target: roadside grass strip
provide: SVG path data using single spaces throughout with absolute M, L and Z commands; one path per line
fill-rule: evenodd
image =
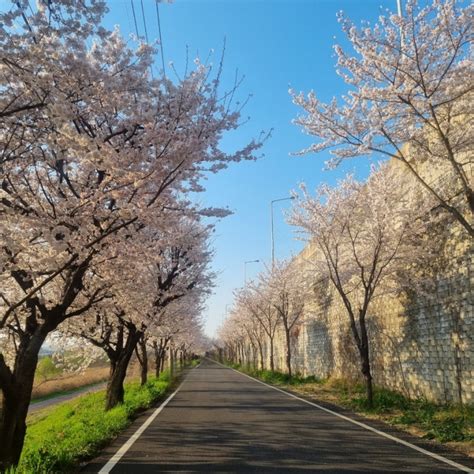
M 353 381 L 335 378 L 325 379 L 319 379 L 313 376 L 305 376 L 295 375 L 290 378 L 287 374 L 265 370 L 252 369 L 236 364 L 225 364 L 239 371 L 270 384 L 285 388 L 304 396 L 309 396 L 347 408 L 364 415 L 404 429 L 416 431 L 416 435 L 426 439 L 436 440 L 442 443 L 455 443 L 457 449 L 467 452 L 473 451 L 470 446 L 474 446 L 474 405 L 449 404 L 439 405 L 423 398 L 411 399 L 400 393 L 378 386 L 374 387 L 374 398 L 372 407 L 368 405 L 364 385 Z
M 105 391 L 88 394 L 51 408 L 47 408 L 36 414 L 29 420 L 25 443 L 19 465 L 16 469 L 9 472 L 20 474 L 32 473 L 41 474 L 74 471 L 80 462 L 90 458 L 97 454 L 104 446 L 130 424 L 136 414 L 150 407 L 165 395 L 172 384 L 169 373 L 165 372 L 158 378 L 150 378 L 147 384 L 142 387 L 137 381 L 125 385 L 125 396 L 124 403 L 106 412 L 104 408 L 105 404 Z
M 432 458 L 458 469 L 463 472 L 474 473 L 474 470 L 466 466 L 451 460 L 445 457 L 422 448 L 402 439 L 379 430 L 359 421 L 353 419 L 347 416 L 315 403 L 291 393 L 285 390 L 265 382 L 232 367 L 229 367 L 214 360 L 212 361 L 223 367 L 232 370 L 241 375 L 272 389 L 281 392 L 287 396 L 312 406 L 332 415 L 351 423 L 397 443 L 419 452 Z M 288 383 L 288 381 L 282 383 Z

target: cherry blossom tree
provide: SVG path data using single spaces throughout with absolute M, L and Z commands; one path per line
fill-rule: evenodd
M 291 223 L 301 228 L 307 239 L 315 248 L 315 255 L 308 264 L 313 267 L 314 281 L 329 279 L 340 298 L 349 320 L 350 328 L 359 353 L 361 371 L 366 383 L 368 403 L 373 404 L 372 374 L 370 352 L 370 339 L 368 331 L 367 318 L 377 297 L 400 291 L 396 280 L 413 265 L 422 262 L 426 255 L 421 236 L 425 233 L 423 218 L 427 211 L 425 206 L 414 207 L 416 196 L 401 179 L 399 171 L 395 166 L 385 165 L 373 171 L 367 183 L 360 183 L 349 177 L 339 183 L 335 189 L 322 185 L 313 198 L 303 186 L 302 196 L 298 198 L 290 218 Z
M 238 307 L 238 312 L 240 320 L 240 323 L 245 331 L 250 342 L 254 353 L 254 367 L 256 368 L 260 367 L 260 371 L 265 369 L 265 359 L 264 355 L 265 343 L 265 332 L 259 320 L 253 317 L 251 312 L 244 307 Z M 257 358 L 259 362 L 257 365 Z
M 304 309 L 304 286 L 305 281 L 298 269 L 293 266 L 290 262 L 278 261 L 273 264 L 271 269 L 269 269 L 261 276 L 263 284 L 269 288 L 268 294 L 271 299 L 270 303 L 276 311 L 277 315 L 285 334 L 286 348 L 286 360 L 287 372 L 290 377 L 292 376 L 291 359 L 292 361 L 292 333 L 297 326 L 301 321 Z
M 463 6 L 459 0 L 434 0 L 422 9 L 416 0 L 407 0 L 403 17 L 392 13 L 387 17 L 381 16 L 375 25 L 358 28 L 341 14 L 339 19 L 354 51 L 354 55 L 337 46 L 338 72 L 350 88 L 348 94 L 325 104 L 311 91 L 307 96 L 290 91 L 294 102 L 306 112 L 294 121 L 319 141 L 300 153 L 319 152 L 330 148 L 334 157 L 329 161 L 329 166 L 337 166 L 341 161 L 351 157 L 377 155 L 394 159 L 400 162 L 442 209 L 451 214 L 470 236 L 474 237 L 473 142 L 473 115 L 472 111 L 474 72 L 471 47 L 472 43 L 474 5 L 468 1 Z
M 140 366 L 140 380 L 142 387 L 146 384 L 148 380 L 149 363 L 148 352 L 148 348 L 149 336 L 146 331 L 142 335 L 135 348 L 135 354 Z
M 248 346 L 250 342 L 247 336 L 247 332 L 242 324 L 242 318 L 236 307 L 236 310 L 230 313 L 219 330 L 218 337 L 224 347 L 225 359 L 237 364 L 243 364 L 246 360 L 246 354 L 248 351 Z
M 165 365 L 167 352 L 171 353 L 170 346 L 172 346 L 184 349 L 185 356 L 190 348 L 199 346 L 200 342 L 204 341 L 204 336 L 202 332 L 202 324 L 200 319 L 203 309 L 201 301 L 205 295 L 194 291 L 187 294 L 181 298 L 173 301 L 161 311 L 158 318 L 154 320 L 153 325 L 149 330 L 149 338 L 154 355 L 155 365 L 155 374 L 157 378 L 164 369 Z
M 179 359 L 180 366 L 183 367 L 184 363 L 189 357 L 194 348 L 196 351 L 201 350 L 207 346 L 206 338 L 204 334 L 201 316 L 201 312 L 202 308 L 197 308 L 193 305 L 190 309 L 195 311 L 182 314 L 183 323 L 178 326 L 179 330 L 175 332 L 172 341 L 176 351 L 179 352 L 179 358 L 175 358 L 175 360 Z
M 260 143 L 253 142 L 233 154 L 225 154 L 218 146 L 223 133 L 238 127 L 239 113 L 229 102 L 233 94 L 219 95 L 219 72 L 214 80 L 208 68 L 197 62 L 196 69 L 176 84 L 164 77 L 153 79 L 148 76 L 154 50 L 146 44 L 140 44 L 133 50 L 117 30 L 107 31 L 100 23 L 106 9 L 105 2 L 93 0 L 72 3 L 67 0 L 56 0 L 51 2 L 38 2 L 37 11 L 27 11 L 24 2 L 13 2 L 11 9 L 0 17 L 0 47 L 2 52 L 0 114 L 1 131 L 0 178 L 1 251 L 0 338 L 6 341 L 0 352 L 0 387 L 3 397 L 3 407 L 0 419 L 0 468 L 16 464 L 21 453 L 26 427 L 25 422 L 39 351 L 46 337 L 65 321 L 84 316 L 108 298 L 107 290 L 101 286 L 101 262 L 113 257 L 113 249 L 125 248 L 138 234 L 161 218 L 163 212 L 175 206 L 177 194 L 203 190 L 201 182 L 205 173 L 218 171 L 231 162 L 254 158 Z M 221 211 L 211 209 L 202 211 L 212 215 Z
M 112 305 L 107 301 L 103 308 L 89 312 L 89 317 L 72 319 L 68 323 L 66 333 L 82 337 L 91 343 L 104 350 L 110 362 L 110 376 L 106 394 L 106 409 L 110 409 L 123 402 L 124 392 L 123 385 L 131 358 L 140 343 L 139 359 L 142 365 L 142 382 L 146 381 L 147 363 L 146 342 L 152 332 L 161 321 L 161 315 L 170 304 L 186 296 L 193 295 L 196 304 L 203 295 L 208 293 L 212 277 L 207 271 L 211 255 L 207 242 L 210 228 L 202 226 L 188 218 L 183 219 L 161 231 L 153 232 L 149 227 L 140 234 L 139 244 L 129 248 L 115 259 L 108 262 L 113 267 L 106 274 L 111 275 L 107 290 L 112 296 Z M 185 324 L 182 317 L 179 325 Z
M 275 348 L 274 347 L 277 330 L 280 322 L 278 313 L 272 304 L 270 288 L 266 285 L 264 281 L 257 281 L 250 284 L 235 294 L 237 306 L 244 308 L 244 312 L 248 312 L 258 321 L 262 328 L 268 339 L 268 347 L 270 368 L 271 372 L 275 370 L 274 357 Z

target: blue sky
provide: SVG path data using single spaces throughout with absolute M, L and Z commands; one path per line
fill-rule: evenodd
M 160 4 L 160 11 L 165 63 L 172 61 L 178 71 L 183 71 L 187 45 L 191 62 L 197 55 L 204 58 L 214 49 L 211 61 L 217 64 L 225 37 L 226 47 L 223 88 L 231 86 L 236 69 L 246 77 L 239 91 L 240 99 L 253 94 L 243 114 L 251 119 L 242 128 L 226 137 L 223 143 L 225 150 L 237 149 L 262 130 L 273 129 L 272 138 L 267 141 L 263 150 L 265 157 L 258 161 L 238 164 L 208 179 L 206 192 L 199 198 L 207 205 L 228 207 L 235 213 L 218 224 L 213 245 L 215 249 L 214 270 L 219 273 L 214 294 L 208 302 L 206 330 L 211 336 L 222 320 L 226 305 L 231 303 L 233 289 L 243 285 L 245 261 L 257 259 L 269 263 L 271 253 L 270 240 L 270 200 L 287 196 L 302 180 L 312 189 L 323 181 L 333 183 L 350 170 L 362 177 L 367 173 L 367 161 L 354 159 L 335 171 L 323 171 L 325 156 L 312 155 L 297 157 L 289 155 L 311 143 L 311 138 L 303 134 L 300 129 L 291 123 L 300 110 L 292 104 L 288 91 L 289 87 L 299 91 L 315 90 L 322 99 L 329 100 L 347 90 L 334 69 L 335 61 L 332 46 L 335 42 L 345 44 L 335 13 L 342 10 L 357 23 L 364 19 L 374 21 L 384 8 L 396 9 L 396 0 L 177 0 L 172 4 Z M 283 211 L 290 207 L 287 202 L 275 205 L 275 253 L 278 258 L 285 258 L 301 250 L 303 244 L 295 239 L 294 231 L 285 222 Z M 106 20 L 108 25 L 119 24 L 125 35 L 134 31 L 131 0 L 109 0 L 110 12 Z M 154 0 L 143 0 L 149 40 L 157 38 L 158 34 Z M 139 31 L 144 34 L 140 0 L 133 0 Z M 262 263 L 247 265 L 247 274 L 250 278 L 264 267 Z

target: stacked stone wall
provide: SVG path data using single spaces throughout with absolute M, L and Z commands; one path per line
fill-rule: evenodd
M 464 249 L 464 257 L 455 261 L 456 275 L 441 280 L 433 294 L 418 295 L 410 300 L 406 297 L 384 296 L 377 299 L 370 312 L 368 320 L 372 365 L 374 380 L 377 385 L 396 390 L 412 398 L 423 397 L 440 403 L 453 402 L 474 403 L 474 253 Z M 305 300 L 305 311 L 299 326 L 293 335 L 293 349 L 292 368 L 293 372 L 325 379 L 332 377 L 352 379 L 360 379 L 359 360 L 357 351 L 349 325 L 349 319 L 339 297 L 329 286 L 312 291 Z M 275 364 L 277 370 L 285 372 L 285 341 L 283 331 L 279 331 L 275 339 Z M 299 257 L 304 260 L 305 254 Z M 269 355 L 266 349 L 267 361 Z

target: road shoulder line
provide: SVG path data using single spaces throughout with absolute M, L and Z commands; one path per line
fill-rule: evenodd
M 290 397 L 310 405 L 344 420 L 361 427 L 374 433 L 417 451 L 428 456 L 465 472 L 473 474 L 474 470 L 468 467 L 437 454 L 415 445 L 409 442 L 379 430 L 342 414 L 336 412 L 311 401 L 305 399 L 279 388 L 266 383 L 262 381 L 237 370 L 226 366 L 214 360 L 211 361 L 227 369 L 232 370 L 237 373 L 272 389 L 280 392 Z
M 139 438 L 143 433 L 179 391 L 186 380 L 187 376 L 186 376 L 173 393 L 158 407 L 155 410 L 143 423 L 127 440 L 109 460 L 98 472 L 98 474 L 108 474 Z

